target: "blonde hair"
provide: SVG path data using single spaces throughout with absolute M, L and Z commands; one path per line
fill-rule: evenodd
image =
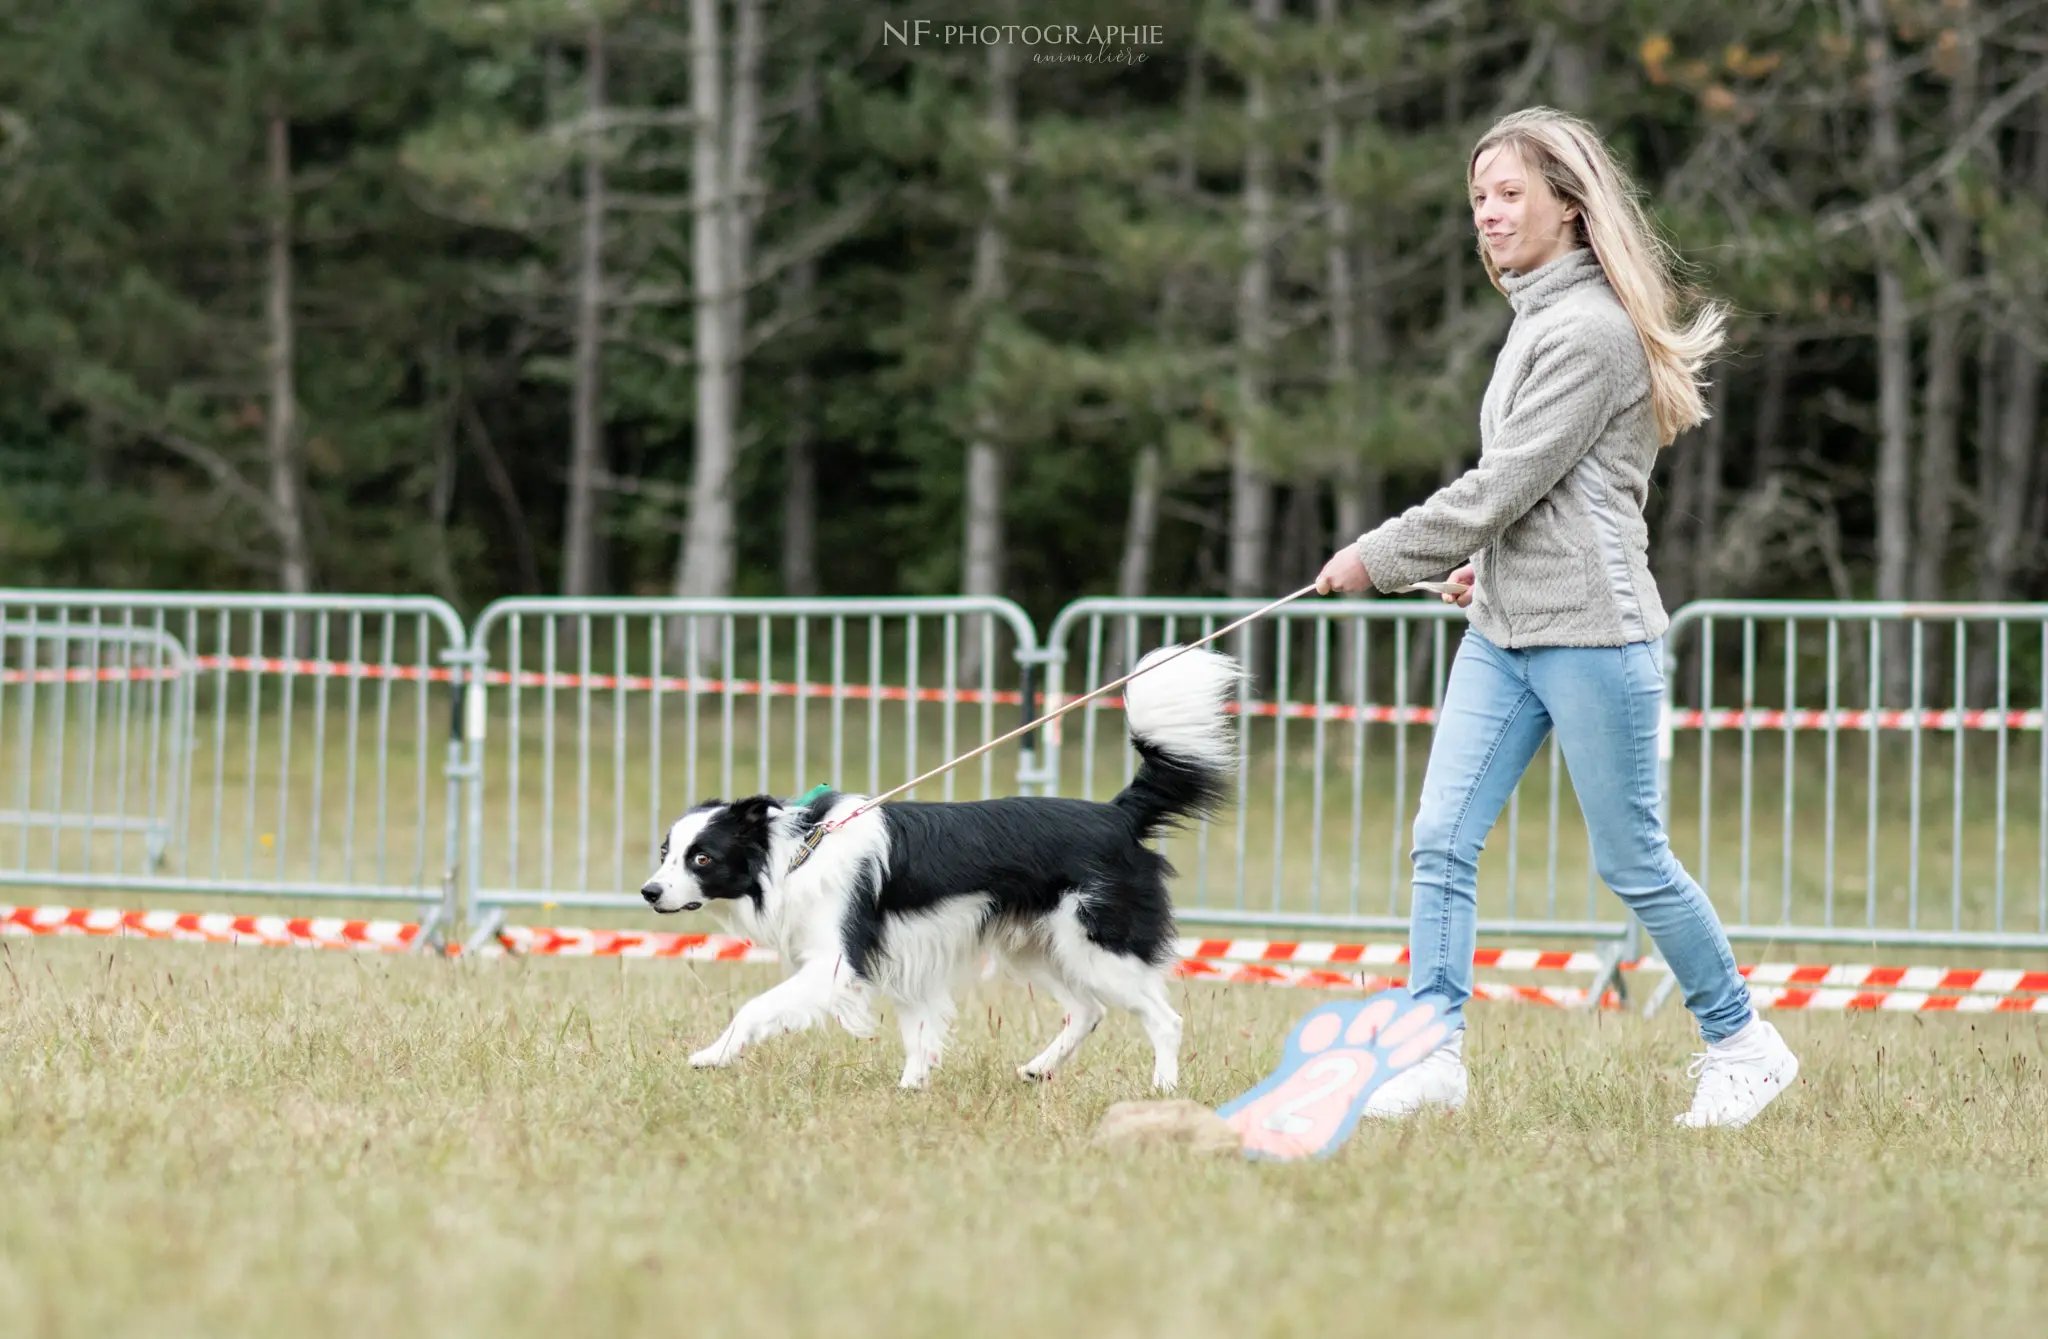
M 1578 207 L 1577 241 L 1590 249 L 1642 342 L 1649 364 L 1652 408 L 1661 444 L 1668 446 L 1679 433 L 1704 421 L 1710 414 L 1699 373 L 1724 341 L 1725 307 L 1706 301 L 1679 277 L 1680 261 L 1649 220 L 1636 185 L 1614 159 L 1596 130 L 1585 120 L 1548 107 L 1534 107 L 1505 116 L 1481 137 L 1468 160 L 1468 190 L 1480 156 L 1496 148 L 1513 147 L 1529 168 L 1540 173 L 1557 197 Z M 1484 244 L 1477 247 L 1492 283 L 1503 292 L 1500 273 Z M 1688 322 L 1679 322 L 1682 307 L 1694 309 Z

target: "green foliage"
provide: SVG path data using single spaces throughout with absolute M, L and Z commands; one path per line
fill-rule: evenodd
M 786 443 L 808 439 L 820 473 L 819 567 L 829 592 L 944 591 L 957 586 L 964 446 L 981 429 L 1005 449 L 1010 590 L 1038 608 L 1113 580 L 1137 452 L 1163 450 L 1169 499 L 1154 569 L 1161 590 L 1214 589 L 1229 442 L 1241 428 L 1283 489 L 1309 489 L 1327 525 L 1331 487 L 1364 465 L 1385 475 L 1388 506 L 1406 505 L 1476 450 L 1477 401 L 1507 309 L 1472 259 L 1462 177 L 1469 144 L 1500 109 L 1553 99 L 1560 42 L 1589 60 L 1591 107 L 1704 288 L 1736 309 L 1730 442 L 1759 419 L 1759 355 L 1798 345 L 1783 433 L 1806 444 L 1799 469 L 1837 498 L 1866 494 L 1874 449 L 1854 407 L 1874 396 L 1871 272 L 1880 252 L 1904 273 L 1916 312 L 1968 305 L 1973 386 L 1980 327 L 2038 337 L 2048 277 L 2048 205 L 2030 185 L 2040 117 L 2021 107 L 1937 179 L 1956 43 L 1950 6 L 1894 7 L 1890 37 L 1905 74 L 1902 149 L 1916 192 L 1885 229 L 1828 223 L 1869 198 L 1865 51 L 1835 9 L 1689 0 L 1421 5 L 1345 0 L 1331 26 L 1301 3 L 1260 33 L 1245 3 L 1161 0 L 1036 5 L 1025 22 L 1158 28 L 1141 61 L 1062 63 L 1021 52 L 1016 153 L 1007 158 L 989 122 L 985 48 L 883 41 L 883 25 L 929 11 L 766 3 L 763 268 L 747 300 L 751 342 L 741 376 L 739 588 L 778 591 Z M 688 7 L 637 0 L 102 0 L 31 8 L 0 53 L 0 555 L 13 583 L 268 586 L 277 554 L 264 520 L 266 119 L 281 106 L 290 126 L 297 391 L 316 579 L 327 588 L 439 589 L 468 603 L 551 581 L 568 441 L 569 342 L 581 156 L 598 152 L 611 185 L 602 405 L 609 471 L 639 486 L 603 497 L 607 579 L 617 591 L 665 590 L 673 572 L 695 433 Z M 1275 188 L 1270 393 L 1256 410 L 1238 401 L 1248 75 L 1267 78 Z M 972 302 L 976 240 L 998 168 L 1010 172 L 1000 296 Z M 1986 99 L 2031 68 L 2019 12 L 1976 3 L 1992 62 Z M 1355 288 L 1352 365 L 1332 368 L 1329 247 L 1344 245 Z M 589 125 L 582 74 L 593 27 L 607 33 L 609 120 Z M 1943 274 L 1926 240 L 1946 210 L 1969 223 L 1969 274 Z M 793 60 L 819 50 L 816 117 L 793 114 Z M 810 246 L 815 283 L 806 299 L 789 288 L 789 253 Z M 1860 503 L 1841 510 L 1857 564 L 1870 526 Z M 1730 448 L 1724 497 L 1754 481 L 1747 458 Z M 1342 139 L 1326 182 L 1320 136 L 1333 116 Z M 1961 473 L 1974 479 L 1981 425 L 1970 419 Z

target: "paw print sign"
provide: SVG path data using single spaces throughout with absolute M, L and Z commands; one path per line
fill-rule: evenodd
M 1450 1029 L 1433 1004 L 1418 1001 L 1397 987 L 1360 1000 L 1326 1003 L 1304 1016 L 1290 1033 L 1280 1066 L 1257 1087 L 1217 1109 L 1228 1125 L 1239 1134 L 1247 1158 L 1283 1160 L 1329 1156 L 1355 1128 L 1371 1095 L 1385 1082 L 1421 1060 L 1448 1039 Z

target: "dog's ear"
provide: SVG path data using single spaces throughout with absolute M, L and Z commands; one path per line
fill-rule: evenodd
M 778 814 L 782 812 L 782 805 L 770 795 L 758 795 L 735 801 L 729 808 L 728 812 L 732 821 L 742 828 L 764 826 Z

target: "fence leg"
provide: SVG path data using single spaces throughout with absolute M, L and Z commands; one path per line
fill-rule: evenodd
M 438 955 L 445 953 L 448 921 L 445 903 L 433 905 L 424 917 L 419 930 L 409 951 L 416 954 L 432 952 Z
M 1059 769 L 1057 736 L 1058 724 L 1054 723 L 1041 730 L 1026 734 L 1021 738 L 1017 780 L 1019 794 L 1045 796 L 1056 795 Z M 1020 679 L 1023 724 L 1028 725 L 1039 718 L 1040 671 L 1044 670 L 1043 687 L 1048 711 L 1056 706 L 1059 689 L 1057 655 L 1039 647 L 1021 648 L 1015 654 L 1021 670 Z
M 1615 990 L 1624 1008 L 1628 1005 L 1627 984 L 1620 965 L 1626 958 L 1626 944 L 1611 944 L 1599 951 L 1600 965 L 1595 974 L 1581 1009 L 1598 1012 L 1605 993 L 1610 987 Z
M 444 773 L 447 783 L 446 820 L 446 871 L 442 906 L 437 916 L 436 945 L 445 955 L 457 939 L 478 866 L 482 793 L 481 751 L 486 712 L 482 669 L 486 653 L 480 644 L 451 648 L 443 651 L 442 660 L 453 667 L 455 683 Z
M 464 956 L 469 956 L 477 953 L 496 940 L 499 931 L 506 922 L 504 909 L 494 907 L 487 911 L 464 943 L 462 951 Z
M 452 864 L 444 874 L 441 901 L 428 912 L 414 941 L 413 949 L 417 952 L 431 951 L 443 956 L 449 952 L 452 936 L 458 925 L 458 871 Z

